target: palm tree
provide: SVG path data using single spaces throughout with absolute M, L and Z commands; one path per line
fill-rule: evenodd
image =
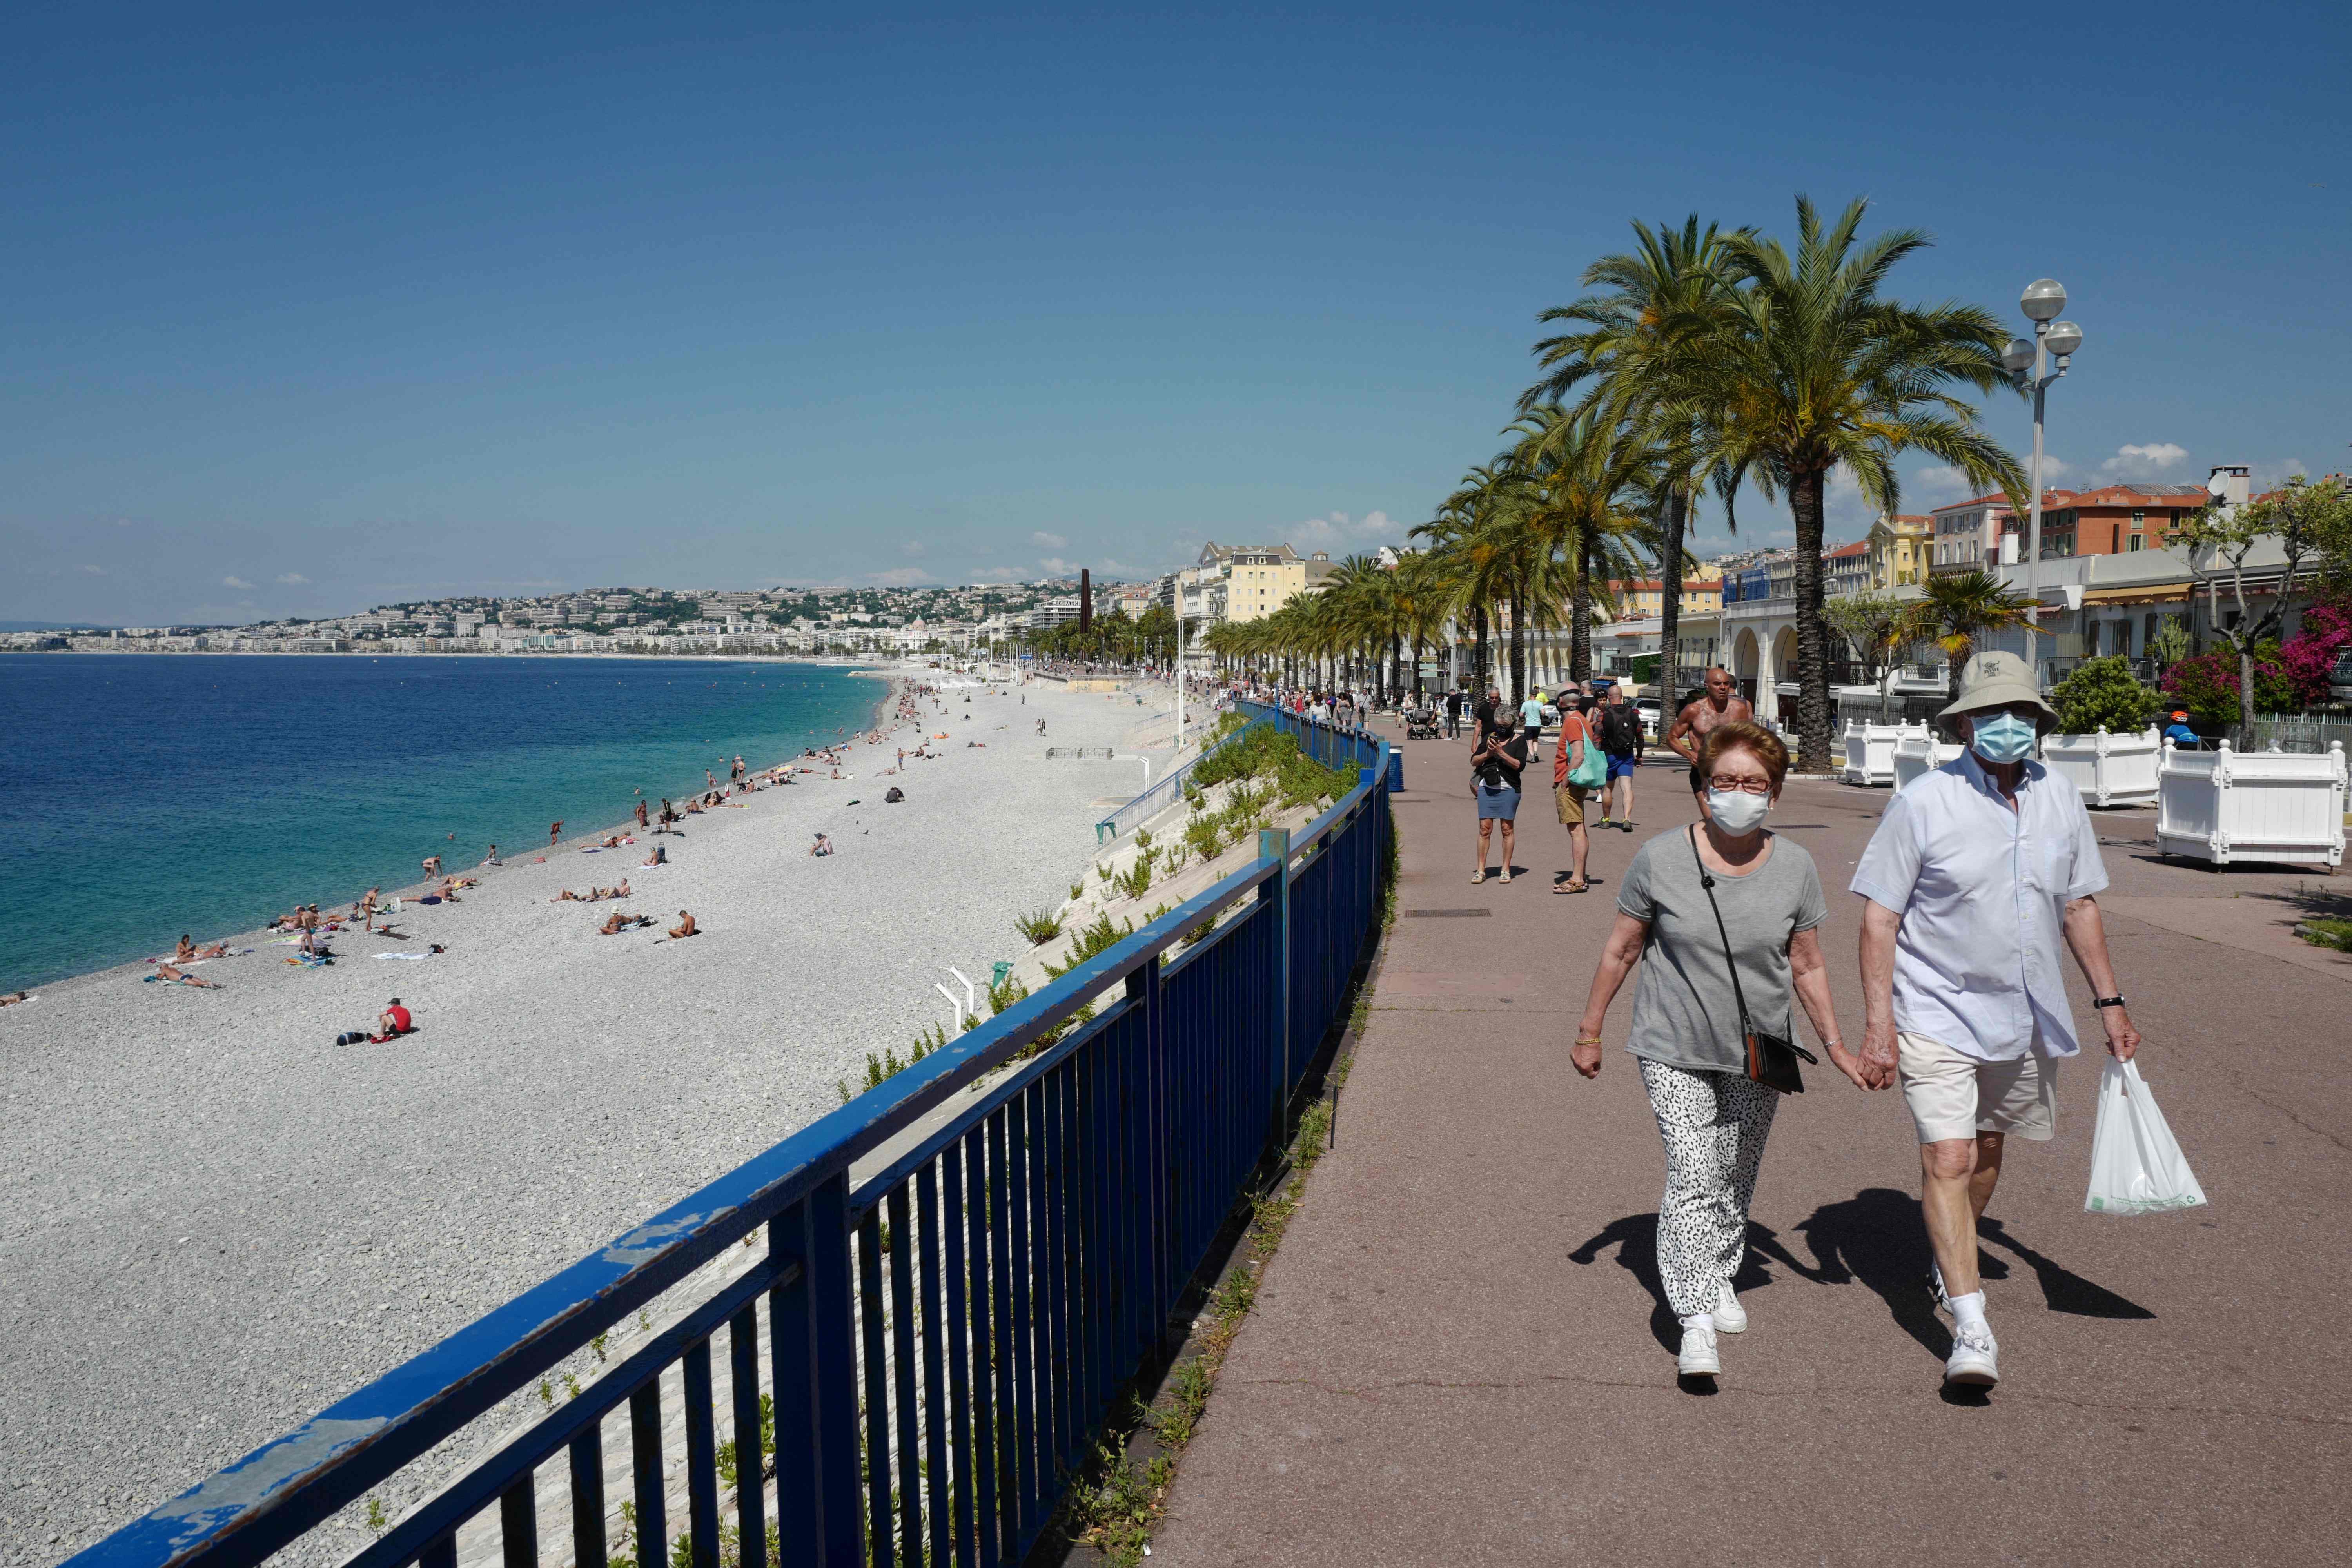
M 1933 641 L 1948 658 L 1948 700 L 1958 701 L 1961 670 L 1981 637 L 1992 632 L 2031 625 L 2032 601 L 2011 593 L 2000 578 L 1980 569 L 1963 574 L 1931 577 L 1923 588 L 1924 597 L 1912 606 L 1910 624 L 1903 641 Z
M 1660 458 L 1655 479 L 1659 570 L 1662 586 L 1660 690 L 1670 699 L 1676 684 L 1680 603 L 1685 567 L 1684 540 L 1710 458 L 1708 409 L 1684 394 L 1680 362 L 1698 353 L 1727 318 L 1729 287 L 1723 273 L 1724 237 L 1693 213 L 1678 229 L 1635 221 L 1636 249 L 1598 258 L 1580 276 L 1584 286 L 1608 289 L 1544 311 L 1539 321 L 1572 323 L 1571 330 L 1536 344 L 1539 366 L 1552 374 L 1520 396 L 1521 413 L 1561 400 L 1580 384 L 1587 384 L 1578 413 L 1601 409 L 1638 430 Z
M 1602 409 L 1572 415 L 1555 405 L 1543 405 L 1512 426 L 1524 434 L 1513 458 L 1527 479 L 1528 499 L 1519 522 L 1528 535 L 1532 562 L 1543 579 L 1535 601 L 1547 605 L 1567 601 L 1570 613 L 1570 676 L 1580 681 L 1591 675 L 1592 611 L 1596 602 L 1614 612 L 1613 579 L 1639 575 L 1644 567 L 1639 549 L 1659 547 L 1644 509 L 1658 469 L 1657 453 L 1637 441 Z
M 1901 228 L 1860 244 L 1855 237 L 1867 203 L 1858 198 L 1826 227 L 1808 197 L 1797 198 L 1798 247 L 1793 258 L 1777 241 L 1741 233 L 1723 237 L 1721 273 L 1731 289 L 1725 322 L 1675 368 L 1680 400 L 1712 412 L 1711 457 L 1721 470 L 1727 513 L 1738 483 L 1751 479 L 1767 496 L 1787 495 L 1794 522 L 1801 766 L 1826 772 L 1831 744 L 1822 562 L 1824 491 L 1830 471 L 1843 466 L 1874 511 L 1897 512 L 1900 485 L 1893 459 L 1906 449 L 1926 452 L 1958 468 L 1977 487 L 2026 493 L 2014 457 L 1976 426 L 1976 408 L 1947 390 L 1958 385 L 1986 392 L 2010 384 L 1998 361 L 2007 332 L 1989 312 L 1969 305 L 1915 307 L 1880 297 L 1879 289 L 1895 263 L 1931 242 L 1919 231 Z

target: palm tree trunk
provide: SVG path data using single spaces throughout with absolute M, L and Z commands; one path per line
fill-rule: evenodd
M 1673 709 L 1679 684 L 1678 622 L 1683 579 L 1683 541 L 1687 520 L 1688 497 L 1683 484 L 1678 481 L 1668 487 L 1664 524 L 1664 547 L 1661 574 L 1662 596 L 1660 638 L 1659 684 L 1662 710 Z
M 1589 679 L 1591 674 L 1591 597 L 1590 577 L 1590 551 L 1586 543 L 1580 542 L 1577 546 L 1576 568 L 1571 580 L 1570 623 L 1570 679 L 1579 682 Z
M 1792 475 L 1790 493 L 1795 530 L 1795 603 L 1799 670 L 1798 724 L 1801 771 L 1824 774 L 1832 770 L 1827 658 L 1827 629 L 1822 616 L 1823 591 L 1822 571 L 1824 472 L 1817 470 Z
M 1525 701 L 1528 689 L 1526 680 L 1525 599 L 1516 577 L 1511 584 L 1509 595 L 1511 619 L 1509 644 L 1509 671 L 1512 686 L 1509 700 L 1515 704 Z
M 1489 633 L 1486 605 L 1482 598 L 1474 606 L 1473 694 L 1475 699 L 1483 697 L 1489 683 Z

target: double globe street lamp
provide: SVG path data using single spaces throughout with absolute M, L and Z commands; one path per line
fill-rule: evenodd
M 2044 278 L 2027 285 L 2020 299 L 2021 312 L 2033 322 L 2034 339 L 2011 338 L 2001 353 L 2001 363 L 2021 391 L 2031 390 L 2033 403 L 2033 437 L 2030 479 L 2031 491 L 2024 591 L 2032 606 L 2027 634 L 2028 663 L 2040 675 L 2038 642 L 2040 606 L 2038 581 L 2042 526 L 2044 398 L 2046 389 L 2066 373 L 2071 356 L 2081 348 L 2082 331 L 2072 321 L 2054 320 L 2067 306 L 2066 290 L 2054 279 Z

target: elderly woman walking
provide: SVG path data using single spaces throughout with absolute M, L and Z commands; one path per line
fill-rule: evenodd
M 1720 1372 L 1717 1334 L 1741 1332 L 1748 1319 L 1731 1285 L 1744 1257 L 1747 1217 L 1780 1092 L 1750 1075 L 1773 1076 L 1755 1043 L 1793 1042 L 1791 992 L 1801 1000 L 1834 1067 L 1861 1088 L 1860 1065 L 1841 1042 L 1816 931 L 1827 911 L 1815 865 L 1804 848 L 1765 831 L 1764 820 L 1780 795 L 1790 758 L 1780 739 L 1751 721 L 1719 724 L 1704 738 L 1689 774 L 1701 822 L 1647 840 L 1636 853 L 1621 882 L 1616 920 L 1596 970 L 1571 1055 L 1576 1070 L 1590 1079 L 1601 1071 L 1602 1027 L 1611 1001 L 1638 963 L 1640 971 L 1627 1048 L 1636 1059 L 1665 1148 L 1667 1179 L 1657 1222 L 1657 1260 L 1663 1289 L 1682 1329 L 1677 1373 L 1709 1378 Z

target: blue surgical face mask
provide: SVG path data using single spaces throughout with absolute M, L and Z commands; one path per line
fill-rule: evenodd
M 2014 763 L 2027 757 L 2032 749 L 2036 737 L 2036 727 L 2031 720 L 2011 713 L 1999 713 L 1976 719 L 1973 722 L 1972 749 L 1986 762 L 1998 764 Z

